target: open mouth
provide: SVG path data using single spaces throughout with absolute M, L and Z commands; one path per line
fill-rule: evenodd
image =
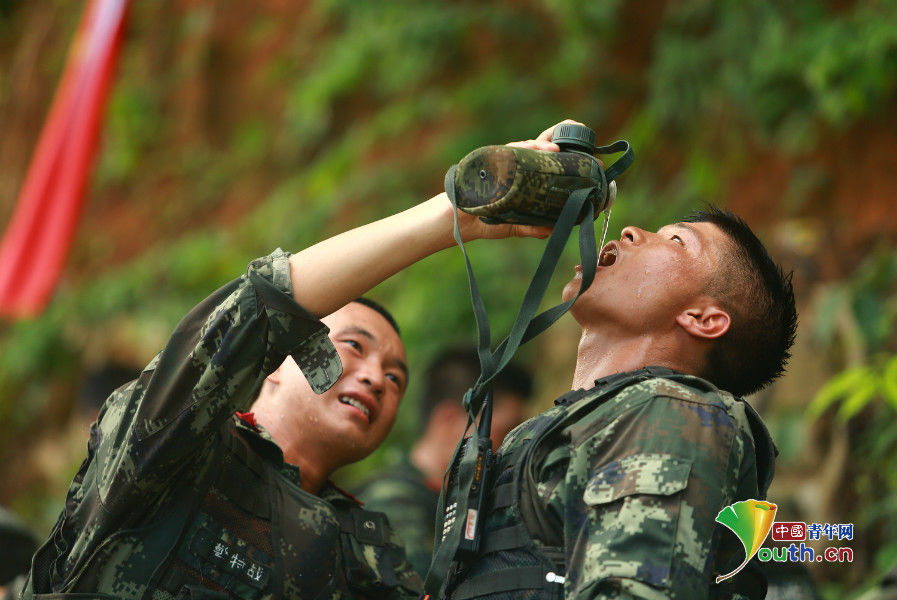
M 342 395 L 338 397 L 339 402 L 343 403 L 358 409 L 366 416 L 369 422 L 371 418 L 370 414 L 370 410 L 363 403 L 356 399 L 346 395 Z
M 609 244 L 602 249 L 598 262 L 598 265 L 602 267 L 607 267 L 611 266 L 616 262 L 618 255 L 616 246 Z

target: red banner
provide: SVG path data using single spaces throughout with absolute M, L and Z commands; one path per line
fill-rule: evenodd
M 15 211 L 0 244 L 0 315 L 8 317 L 34 316 L 44 309 L 61 273 L 82 209 L 84 192 L 96 150 L 101 124 L 101 118 L 122 36 L 129 0 L 90 0 L 77 30 L 61 80 L 26 176 Z

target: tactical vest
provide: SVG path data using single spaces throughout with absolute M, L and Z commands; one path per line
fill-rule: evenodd
M 138 597 L 155 600 L 170 600 L 186 598 L 244 599 L 277 598 L 327 599 L 386 596 L 399 585 L 394 568 L 401 558 L 388 543 L 390 534 L 384 514 L 361 509 L 356 502 L 330 486 L 327 501 L 301 489 L 297 477 L 284 475 L 292 466 L 283 464 L 279 449 L 272 443 L 232 422 L 221 431 L 221 444 L 217 446 L 218 460 L 206 462 L 200 471 L 185 477 L 179 493 L 160 501 L 165 505 L 150 522 L 131 528 L 121 527 L 104 540 L 84 565 L 65 565 L 67 544 L 74 540 L 66 532 L 63 518 L 34 559 L 34 577 L 23 598 L 54 599 L 88 597 L 78 592 L 92 592 L 89 598 Z M 50 585 L 50 573 L 64 577 L 64 583 Z
M 601 390 L 577 390 L 564 395 L 556 401 L 557 406 L 521 426 L 528 430 L 516 432 L 526 440 L 507 454 L 500 448 L 496 456 L 495 477 L 491 493 L 482 543 L 477 559 L 470 565 L 454 565 L 447 587 L 446 599 L 457 600 L 485 599 L 492 600 L 560 600 L 564 597 L 565 559 L 562 534 L 543 519 L 542 510 L 536 504 L 538 498 L 530 467 L 532 456 L 542 440 L 566 427 L 610 399 L 625 387 L 656 377 L 679 381 L 704 391 L 717 389 L 703 380 L 659 367 L 650 367 L 637 371 L 613 376 L 601 381 Z M 750 406 L 745 404 L 754 440 L 758 465 L 758 485 L 763 495 L 771 482 L 775 450 L 765 426 Z M 755 582 L 756 572 L 745 569 L 742 576 L 721 586 L 713 586 L 711 597 L 721 599 L 734 597 L 733 588 L 748 598 L 765 598 L 765 579 Z M 593 393 L 593 398 L 585 402 L 578 402 Z

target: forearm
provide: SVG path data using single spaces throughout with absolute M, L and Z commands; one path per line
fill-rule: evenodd
M 320 317 L 331 313 L 401 270 L 422 259 L 454 244 L 452 233 L 453 218 L 451 206 L 444 193 L 399 213 L 338 235 L 318 243 L 291 256 L 290 261 L 294 297 L 296 301 L 313 314 Z

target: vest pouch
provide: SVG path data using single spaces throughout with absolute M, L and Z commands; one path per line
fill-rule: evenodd
M 635 580 L 660 588 L 669 587 L 670 572 L 679 516 L 680 494 L 688 485 L 691 461 L 667 454 L 644 453 L 633 455 L 611 462 L 592 475 L 583 496 L 584 503 L 591 508 L 587 517 L 601 525 L 592 529 L 599 532 L 589 542 L 589 550 L 581 567 L 582 572 L 588 572 L 590 579 L 618 578 Z M 651 547 L 656 561 L 646 565 L 642 551 Z
M 393 551 L 389 544 L 390 530 L 386 516 L 382 513 L 360 509 L 353 509 L 347 512 L 340 511 L 337 515 L 341 531 L 341 546 L 343 555 L 344 571 L 350 588 L 363 594 L 380 597 L 385 595 L 399 585 L 395 572 L 397 566 Z

